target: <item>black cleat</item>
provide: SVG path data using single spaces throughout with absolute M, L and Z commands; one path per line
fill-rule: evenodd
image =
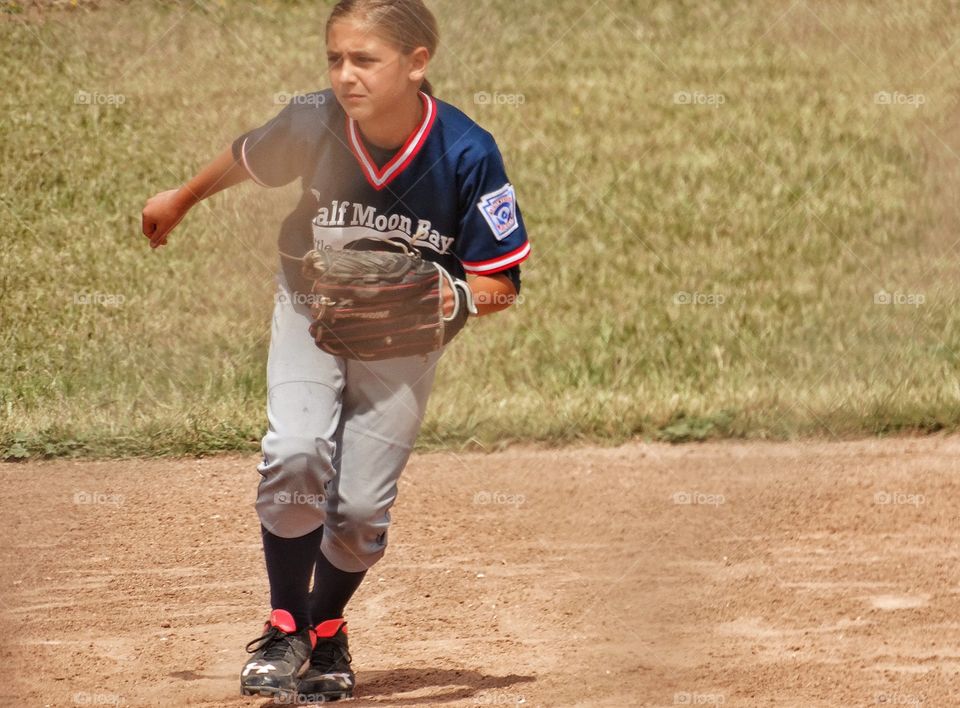
M 299 680 L 297 690 L 301 697 L 310 702 L 320 702 L 333 701 L 351 697 L 355 686 L 355 677 L 350 664 L 352 658 L 349 652 L 346 622 L 342 619 L 334 619 L 320 623 L 315 627 L 316 643 L 310 658 L 310 664 Z
M 245 664 L 241 674 L 241 696 L 261 696 L 287 700 L 293 698 L 296 692 L 297 676 L 310 655 L 316 640 L 313 628 L 297 631 L 293 617 L 286 610 L 273 610 L 268 621 L 264 626 L 264 634 L 246 645 L 246 650 L 253 655 Z

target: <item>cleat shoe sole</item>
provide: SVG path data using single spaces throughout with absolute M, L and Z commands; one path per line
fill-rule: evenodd
M 343 692 L 333 692 L 315 693 L 309 694 L 301 693 L 297 694 L 304 699 L 308 703 L 318 703 L 333 702 L 341 700 L 346 700 L 352 698 L 352 691 L 347 691 Z

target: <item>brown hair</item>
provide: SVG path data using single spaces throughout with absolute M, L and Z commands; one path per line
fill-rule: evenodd
M 422 0 L 339 0 L 332 10 L 326 25 L 326 33 L 328 37 L 332 25 L 338 20 L 348 17 L 360 17 L 385 39 L 399 47 L 404 54 L 409 54 L 419 47 L 426 47 L 431 57 L 435 55 L 439 42 L 439 30 L 435 17 Z M 429 80 L 425 78 L 420 89 L 426 93 L 432 95 L 433 88 Z

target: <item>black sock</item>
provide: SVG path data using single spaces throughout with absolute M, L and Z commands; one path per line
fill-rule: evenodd
M 283 538 L 270 533 L 261 525 L 264 552 L 270 588 L 272 609 L 284 609 L 291 613 L 299 630 L 310 625 L 310 606 L 309 581 L 318 555 L 323 530 L 322 526 L 307 535 L 296 538 Z
M 346 605 L 361 583 L 367 571 L 351 572 L 343 571 L 335 567 L 327 560 L 322 551 L 318 551 L 317 556 L 313 590 L 311 594 L 311 617 L 313 626 L 330 619 L 337 619 L 343 617 Z

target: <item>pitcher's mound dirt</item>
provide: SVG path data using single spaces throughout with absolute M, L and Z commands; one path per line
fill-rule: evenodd
M 637 443 L 618 448 L 516 449 L 490 455 L 441 453 L 415 456 L 403 476 L 386 558 L 371 570 L 348 612 L 359 691 L 350 705 L 641 706 L 709 705 L 748 706 L 953 705 L 960 690 L 960 544 L 958 537 L 960 438 L 937 438 L 833 443 L 722 443 L 675 447 Z M 59 461 L 1 466 L 3 519 L 0 652 L 7 677 L 3 705 L 262 706 L 270 701 L 239 698 L 238 679 L 246 642 L 258 636 L 269 604 L 253 502 L 258 456 L 116 462 Z

